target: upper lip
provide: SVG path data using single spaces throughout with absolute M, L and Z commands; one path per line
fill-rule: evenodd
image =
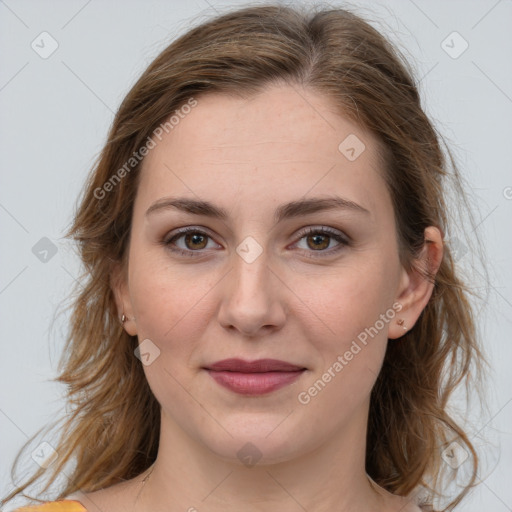
M 246 373 L 259 373 L 277 371 L 286 372 L 303 370 L 306 368 L 283 361 L 274 359 L 261 359 L 252 361 L 248 361 L 237 358 L 231 358 L 218 361 L 205 367 L 207 369 L 215 371 L 228 371 Z

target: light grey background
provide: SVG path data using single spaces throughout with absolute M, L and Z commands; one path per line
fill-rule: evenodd
M 86 175 L 103 144 L 115 110 L 140 73 L 169 42 L 205 16 L 245 2 L 191 1 L 28 1 L 0 0 L 0 43 L 2 52 L 0 71 L 0 152 L 1 158 L 0 223 L 1 234 L 0 301 L 2 324 L 2 353 L 0 375 L 0 492 L 4 495 L 10 487 L 10 466 L 21 445 L 40 428 L 63 412 L 62 388 L 52 382 L 63 343 L 67 313 L 51 321 L 78 274 L 79 264 L 63 234 L 70 222 L 75 202 Z M 512 157 L 510 152 L 512 129 L 512 0 L 453 1 L 401 0 L 374 2 L 360 0 L 347 4 L 363 15 L 368 14 L 383 22 L 390 37 L 403 47 L 415 64 L 427 110 L 452 146 L 476 199 L 478 227 L 471 235 L 482 239 L 488 255 L 491 284 L 487 306 L 478 317 L 492 368 L 487 396 L 488 414 L 475 414 L 472 433 L 484 457 L 483 482 L 459 510 L 499 512 L 512 510 L 512 406 L 511 337 L 512 299 L 510 222 L 512 211 Z M 32 41 L 40 53 L 51 49 L 51 39 L 39 35 L 46 30 L 58 44 L 57 50 L 45 60 L 31 47 Z M 47 237 L 58 252 L 43 252 L 52 246 L 40 239 Z M 23 466 L 36 468 L 29 454 Z

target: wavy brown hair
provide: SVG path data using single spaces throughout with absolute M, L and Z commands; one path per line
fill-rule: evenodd
M 88 179 L 72 225 L 66 235 L 76 241 L 85 271 L 73 299 L 70 329 L 56 380 L 66 385 L 68 409 L 56 448 L 59 458 L 46 470 L 41 468 L 6 497 L 4 504 L 45 475 L 48 479 L 45 491 L 65 472 L 67 479 L 55 500 L 78 491 L 94 491 L 140 475 L 157 459 L 161 410 L 146 381 L 141 362 L 134 355 L 138 339 L 127 334 L 120 323 L 110 279 L 115 262 L 126 262 L 132 214 L 141 163 L 135 166 L 106 193 L 98 193 L 165 120 L 188 101 L 213 91 L 247 97 L 276 82 L 305 87 L 329 98 L 341 113 L 373 132 L 381 142 L 385 178 L 394 205 L 401 263 L 408 269 L 416 269 L 417 257 L 425 243 L 424 228 L 437 225 L 444 234 L 449 228 L 445 189 L 451 181 L 462 195 L 462 179 L 449 152 L 444 152 L 441 138 L 423 110 L 413 73 L 399 51 L 367 22 L 353 12 L 334 7 L 290 7 L 268 4 L 227 12 L 205 21 L 175 40 L 156 57 L 128 93 L 117 112 L 104 147 Z M 388 491 L 404 496 L 419 488 L 427 489 L 429 501 L 442 494 L 445 482 L 441 452 L 454 439 L 471 454 L 465 468 L 471 467 L 466 487 L 449 497 L 447 508 L 454 508 L 476 479 L 478 458 L 469 437 L 449 414 L 448 401 L 455 388 L 478 370 L 482 357 L 477 342 L 474 314 L 449 246 L 445 246 L 443 259 L 435 280 L 433 295 L 414 327 L 399 340 L 389 343 L 382 370 L 372 391 L 367 436 L 366 470 L 369 476 Z M 24 446 L 13 464 L 13 472 Z

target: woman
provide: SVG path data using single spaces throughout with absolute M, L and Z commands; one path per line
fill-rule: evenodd
M 444 237 L 448 224 L 444 177 L 459 180 L 456 168 L 450 173 L 435 130 L 422 109 L 412 76 L 398 52 L 365 21 L 344 9 L 311 10 L 268 5 L 241 9 L 208 21 L 176 40 L 155 59 L 125 98 L 117 114 L 104 149 L 85 190 L 69 235 L 78 241 L 88 280 L 75 303 L 69 340 L 58 381 L 69 385 L 70 410 L 54 462 L 12 492 L 5 503 L 49 471 L 49 485 L 63 472 L 68 479 L 56 502 L 18 510 L 47 511 L 271 510 L 352 510 L 388 512 L 430 510 L 445 488 L 445 477 L 458 466 L 469 478 L 461 493 L 449 496 L 442 508 L 457 505 L 475 480 L 478 456 L 462 428 L 450 417 L 446 400 L 480 359 L 471 308 Z M 73 471 L 65 471 L 66 462 L 77 461 Z

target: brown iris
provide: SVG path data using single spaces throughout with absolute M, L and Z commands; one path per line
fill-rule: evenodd
M 186 246 L 190 249 L 202 249 L 206 247 L 207 243 L 207 237 L 208 236 L 197 233 L 189 233 L 185 235 L 185 242 Z M 188 246 L 190 241 L 192 246 Z M 199 247 L 196 245 L 197 244 L 202 245 Z M 202 243 L 201 241 L 202 238 Z
M 310 248 L 317 249 L 324 249 L 328 247 L 329 245 L 329 238 L 331 238 L 327 235 L 315 234 L 317 235 L 311 235 L 307 237 L 308 242 L 308 246 L 310 246 Z M 310 238 L 315 240 L 314 245 L 310 245 L 309 242 Z M 318 244 L 317 242 L 323 238 L 323 243 L 321 240 Z

